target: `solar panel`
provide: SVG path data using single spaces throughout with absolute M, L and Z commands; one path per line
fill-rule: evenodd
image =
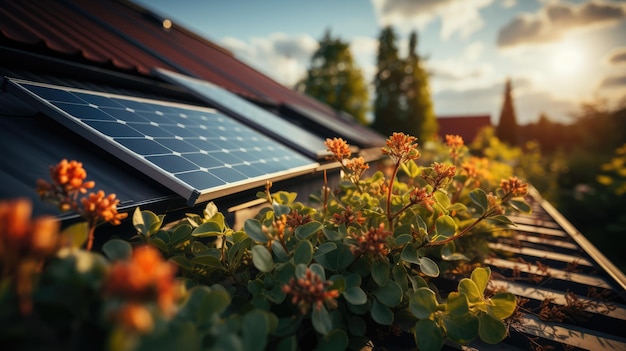
M 268 180 L 279 180 L 310 172 L 317 167 L 318 163 L 228 116 L 209 108 L 62 87 L 14 79 L 9 79 L 11 91 L 35 102 L 44 113 L 162 184 L 187 199 L 190 206 L 213 198 L 264 184 Z
M 181 85 L 189 90 L 202 100 L 216 107 L 243 122 L 285 143 L 289 146 L 313 158 L 320 159 L 328 155 L 327 151 L 324 146 L 324 140 L 318 136 L 293 124 L 289 121 L 274 114 L 212 83 L 173 72 L 168 70 L 158 68 L 154 70 L 158 76 L 174 84 Z

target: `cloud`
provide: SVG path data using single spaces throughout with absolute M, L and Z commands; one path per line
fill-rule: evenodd
M 616 47 L 608 54 L 605 61 L 610 64 L 613 65 L 619 65 L 626 64 L 626 47 Z
M 221 45 L 233 52 L 235 56 L 248 64 L 281 83 L 292 88 L 297 81 L 303 77 L 310 62 L 309 62 L 312 55 L 318 47 L 318 41 L 308 35 L 297 35 L 291 36 L 284 33 L 274 33 L 267 37 L 254 37 L 246 41 L 230 37 L 222 38 Z
M 433 98 L 437 116 L 452 115 L 465 115 L 490 114 L 494 126 L 498 121 L 503 100 L 504 81 L 484 87 L 467 90 L 446 90 L 434 94 Z M 571 114 L 578 109 L 578 105 L 574 102 L 557 98 L 548 92 L 529 89 L 533 83 L 525 78 L 513 79 L 513 98 L 518 124 L 526 124 L 536 120 L 540 113 L 544 113 L 555 121 L 569 122 Z
M 592 1 L 577 5 L 559 2 L 550 2 L 536 13 L 532 14 L 522 14 L 516 17 L 499 31 L 497 41 L 499 47 L 504 48 L 527 44 L 539 44 L 557 41 L 573 30 L 586 29 L 614 24 L 626 18 L 626 4 L 606 1 Z
M 485 7 L 491 4 L 493 0 L 479 0 L 469 1 L 447 0 L 371 0 L 374 7 L 375 13 L 381 26 L 393 25 L 403 31 L 409 31 L 417 28 L 422 29 L 431 22 L 441 18 L 441 38 L 445 40 L 457 33 L 465 38 L 484 26 L 484 21 L 479 12 L 481 8 Z
M 604 78 L 600 84 L 600 89 L 626 88 L 626 75 L 612 75 L 614 76 L 609 76 Z
M 516 6 L 517 3 L 516 0 L 504 0 L 501 2 L 501 6 L 504 8 L 510 8 Z

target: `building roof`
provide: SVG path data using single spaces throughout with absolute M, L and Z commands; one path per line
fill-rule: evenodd
M 491 125 L 490 115 L 467 115 L 465 116 L 438 116 L 437 119 L 439 126 L 439 135 L 442 139 L 447 135 L 460 135 L 464 140 L 468 144 L 472 142 L 480 129 Z

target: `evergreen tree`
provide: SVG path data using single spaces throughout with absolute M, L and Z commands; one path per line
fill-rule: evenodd
M 428 74 L 422 65 L 421 58 L 417 53 L 417 34 L 415 31 L 411 33 L 409 43 L 409 51 L 404 70 L 406 75 L 403 90 L 407 100 L 407 108 L 406 115 L 404 119 L 405 131 L 412 135 L 417 136 L 420 141 L 431 140 L 435 138 L 438 130 L 438 124 L 434 112 L 430 91 Z
M 397 48 L 395 43 L 396 37 L 391 27 L 385 27 L 379 36 L 378 69 L 375 79 L 376 97 L 374 109 L 375 118 L 372 127 L 385 135 L 389 135 L 394 132 L 401 131 L 418 137 L 419 140 L 430 140 L 435 137 L 438 127 L 433 109 L 428 80 L 428 74 L 422 65 L 422 59 L 417 53 L 417 35 L 414 31 L 410 36 L 408 57 L 404 59 L 399 57 Z
M 511 92 L 512 88 L 510 79 L 507 79 L 504 92 L 504 98 L 499 121 L 496 131 L 496 135 L 500 140 L 513 146 L 518 144 L 518 130 Z
M 376 96 L 374 106 L 374 119 L 372 127 L 384 135 L 390 135 L 394 132 L 403 131 L 402 114 L 403 107 L 401 105 L 403 101 L 406 106 L 406 99 L 402 101 L 400 88 L 404 77 L 403 64 L 400 60 L 398 54 L 398 50 L 396 46 L 396 36 L 391 26 L 386 26 L 381 32 L 379 39 L 379 47 L 377 57 L 377 71 L 374 82 L 376 91 Z
M 338 111 L 343 111 L 353 116 L 362 124 L 367 125 L 366 115 L 368 108 L 368 90 L 362 73 L 354 61 L 348 44 L 337 38 L 333 38 L 328 30 L 319 43 L 319 47 L 312 57 L 310 67 L 304 80 L 298 83 L 297 89 L 327 104 Z

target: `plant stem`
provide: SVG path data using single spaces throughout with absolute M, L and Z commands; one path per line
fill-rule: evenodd
M 87 251 L 91 251 L 92 248 L 95 235 L 94 234 L 96 225 L 95 224 L 90 222 L 89 225 L 88 235 L 88 239 L 87 243 L 86 248 Z
M 392 175 L 391 176 L 389 183 L 389 187 L 387 197 L 387 202 L 386 206 L 387 214 L 389 229 L 391 231 L 393 231 L 393 216 L 391 212 L 391 200 L 394 181 L 394 180 L 396 176 L 400 165 L 400 161 L 399 161 L 395 163 Z

